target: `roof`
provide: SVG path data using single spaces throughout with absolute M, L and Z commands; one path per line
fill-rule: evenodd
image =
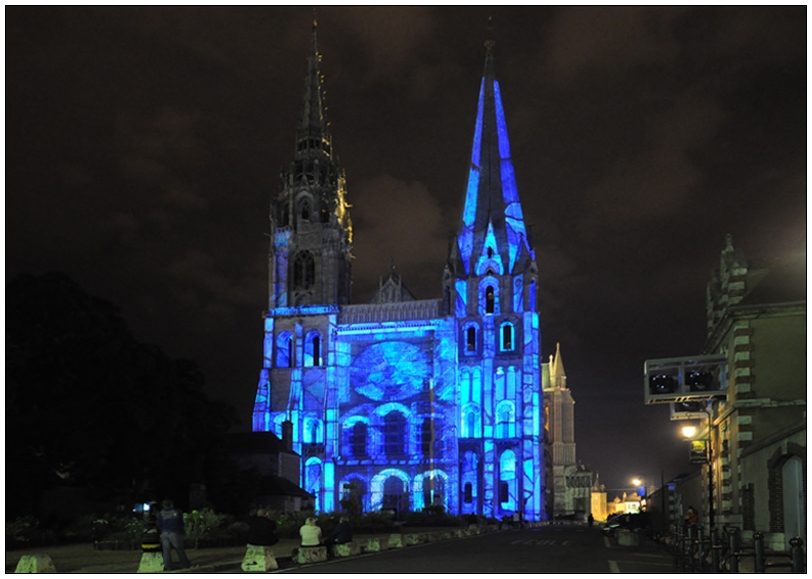
M 272 432 L 238 432 L 226 434 L 226 440 L 230 451 L 234 454 L 243 454 L 264 453 L 268 454 L 284 452 L 294 454 L 293 451 L 288 450 L 283 442 Z

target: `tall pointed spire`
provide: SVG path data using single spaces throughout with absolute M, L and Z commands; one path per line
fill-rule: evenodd
M 566 375 L 564 370 L 563 361 L 560 350 L 560 343 L 556 343 L 556 352 L 551 361 L 550 368 L 550 381 L 553 386 L 559 388 L 566 388 Z
M 308 59 L 303 100 L 302 116 L 297 136 L 297 153 L 311 149 L 321 149 L 330 156 L 330 139 L 328 123 L 325 116 L 324 93 L 320 68 L 321 56 L 318 50 L 317 35 L 317 22 L 314 15 L 312 30 L 311 50 Z
M 506 274 L 513 274 L 524 253 L 532 261 L 533 253 L 530 247 L 518 194 L 500 88 L 496 79 L 493 48 L 494 44 L 489 26 L 489 39 L 485 42 L 486 52 L 484 72 L 480 88 L 469 175 L 464 208 L 457 238 L 459 254 L 466 275 L 476 273 L 473 269 L 477 259 L 486 249 L 486 238 L 491 229 L 495 238 L 496 247 L 490 249 L 498 253 L 502 263 L 506 265 Z

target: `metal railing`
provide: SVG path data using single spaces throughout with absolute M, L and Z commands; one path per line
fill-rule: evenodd
M 742 558 L 753 558 L 753 572 L 764 573 L 770 570 L 784 568 L 793 573 L 805 573 L 806 567 L 803 540 L 797 537 L 790 539 L 790 551 L 768 551 L 765 546 L 763 533 L 757 531 L 753 535 L 752 546 L 743 546 L 740 529 L 733 527 L 712 528 L 708 537 L 703 528 L 698 525 L 688 525 L 671 536 L 670 546 L 674 557 L 674 569 L 687 573 L 739 573 Z

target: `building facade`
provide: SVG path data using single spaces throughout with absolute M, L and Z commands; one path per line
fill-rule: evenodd
M 707 402 L 707 409 L 698 415 L 700 430 L 695 438 L 710 442 L 710 464 L 702 467 L 699 472 L 670 481 L 651 501 L 652 506 L 662 510 L 673 528 L 681 525 L 689 505 L 699 511 L 701 523 L 740 528 L 744 541 L 751 541 L 755 532 L 763 532 L 766 547 L 780 551 L 790 549 L 789 540 L 796 536 L 806 541 L 806 403 L 807 381 L 806 354 L 806 252 L 802 251 L 774 259 L 749 260 L 728 234 L 720 258 L 720 265 L 713 272 L 707 287 L 707 320 L 708 336 L 703 354 L 723 355 L 727 362 L 727 385 L 725 397 Z
M 726 400 L 712 403 L 709 438 L 713 460 L 711 466 L 714 472 L 713 495 L 704 497 L 715 505 L 717 524 L 739 525 L 747 538 L 755 531 L 763 531 L 768 546 L 777 549 L 788 549 L 791 537 L 799 536 L 806 541 L 806 256 L 805 251 L 770 260 L 748 260 L 743 251 L 733 246 L 732 236 L 728 235 L 720 259 L 720 267 L 714 271 L 707 290 L 708 338 L 704 353 L 726 355 L 728 363 L 728 384 Z
M 350 499 L 367 511 L 391 509 L 399 514 L 437 505 L 452 513 L 498 517 L 520 511 L 527 520 L 544 519 L 543 411 L 539 353 L 540 335 L 536 297 L 538 274 L 519 199 L 499 84 L 495 76 L 492 43 L 487 44 L 463 211 L 446 265 L 438 264 L 438 299 L 415 300 L 392 270 L 370 303 L 352 304 L 351 252 L 352 230 L 344 173 L 335 157 L 323 104 L 320 63 L 314 26 L 301 120 L 293 160 L 272 203 L 268 309 L 264 317 L 264 357 L 253 414 L 253 431 L 291 432 L 292 448 L 302 456 L 301 486 L 315 496 L 318 511 L 337 511 L 342 500 Z

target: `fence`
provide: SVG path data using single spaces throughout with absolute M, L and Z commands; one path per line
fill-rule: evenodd
M 671 545 L 674 556 L 675 569 L 692 573 L 739 573 L 742 558 L 752 558 L 753 562 L 752 569 L 757 573 L 762 573 L 779 568 L 786 568 L 793 573 L 805 573 L 806 567 L 803 540 L 796 536 L 790 540 L 790 551 L 769 551 L 765 548 L 763 532 L 754 532 L 752 545 L 743 546 L 740 529 L 733 527 L 724 527 L 720 529 L 712 528 L 709 537 L 705 536 L 704 529 L 698 525 L 689 525 L 672 536 Z

